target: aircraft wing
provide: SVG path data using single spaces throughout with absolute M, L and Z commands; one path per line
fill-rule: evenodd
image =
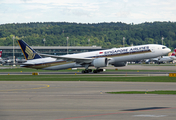
M 35 65 L 35 63 L 31 63 L 25 62 L 27 63 L 23 63 L 23 65 Z
M 152 58 L 149 60 L 154 61 L 158 61 L 160 59 L 156 58 Z
M 60 56 L 54 55 L 42 54 L 38 53 L 39 55 L 49 57 L 60 59 L 62 59 L 66 61 L 73 61 L 80 64 L 86 63 L 90 63 L 95 59 L 93 58 L 82 58 L 68 57 Z
M 173 60 L 176 60 L 176 57 L 175 56 L 171 56 L 169 57 Z

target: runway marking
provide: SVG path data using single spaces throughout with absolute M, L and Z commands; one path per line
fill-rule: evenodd
M 56 119 L 57 120 L 66 120 L 71 119 L 84 118 L 94 117 L 99 116 L 111 115 L 120 114 L 129 113 L 138 112 L 147 111 L 160 110 L 172 109 L 176 109 L 176 107 L 172 107 L 174 108 L 169 108 L 155 109 L 146 110 L 132 111 L 127 111 L 123 112 L 111 113 L 100 114 L 94 115 L 81 116 L 75 117 L 66 118 Z
M 31 88 L 17 89 L 12 89 L 4 90 L 0 90 L 0 92 L 4 92 L 15 91 L 24 90 L 37 89 L 42 89 L 49 88 L 51 86 L 47 84 L 34 84 L 37 85 L 41 85 L 45 87 L 41 87 Z

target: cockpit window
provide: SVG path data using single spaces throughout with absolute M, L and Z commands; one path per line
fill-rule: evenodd
M 162 49 L 165 49 L 167 47 L 162 47 Z

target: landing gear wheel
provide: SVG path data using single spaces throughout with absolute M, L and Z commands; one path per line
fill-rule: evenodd
M 99 69 L 100 72 L 103 72 L 103 69 Z
M 94 70 L 93 73 L 97 73 L 97 70 Z
M 97 69 L 92 72 L 95 73 L 103 72 L 103 69 Z
M 92 72 L 92 69 L 88 69 L 86 70 L 82 70 L 82 73 L 88 73 Z
M 92 69 L 88 69 L 88 73 L 92 72 Z
M 82 73 L 85 73 L 84 69 L 83 71 L 82 69 Z

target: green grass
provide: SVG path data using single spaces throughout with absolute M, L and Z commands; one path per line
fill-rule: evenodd
M 176 78 L 175 77 L 161 76 L 156 76 L 138 77 L 130 77 L 126 76 L 112 75 L 35 75 L 37 76 L 29 75 L 1 75 L 0 80 L 1 81 L 105 81 L 122 82 L 176 82 Z
M 128 91 L 114 92 L 108 92 L 106 93 L 115 94 L 174 94 L 175 96 L 176 92 L 176 91 L 168 90 L 165 91 L 163 90 L 159 91 Z

